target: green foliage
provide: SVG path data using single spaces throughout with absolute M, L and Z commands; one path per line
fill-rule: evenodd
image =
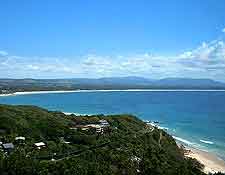
M 44 174 L 55 175 L 59 174 L 78 175 L 95 175 L 122 174 L 137 175 L 135 174 L 170 175 L 198 175 L 205 174 L 200 170 L 204 167 L 195 160 L 184 158 L 182 151 L 177 146 L 173 138 L 165 132 L 156 128 L 152 131 L 139 119 L 130 115 L 112 115 L 106 116 L 102 115 L 88 116 L 67 116 L 59 112 L 52 112 L 33 106 L 16 106 L 0 105 L 0 129 L 6 131 L 1 133 L 1 140 L 8 141 L 14 141 L 15 136 L 21 135 L 26 137 L 26 141 L 24 145 L 15 145 L 15 149 L 12 153 L 7 155 L 0 151 L 0 174 L 15 174 L 19 175 L 34 174 Z M 76 125 L 95 123 L 101 119 L 105 119 L 110 123 L 110 127 L 104 130 L 104 134 L 99 135 L 92 131 L 71 130 L 70 127 Z M 34 142 L 44 141 L 48 147 L 39 150 L 33 147 Z M 70 144 L 65 144 L 65 140 L 70 141 Z
M 32 106 L 26 107 L 28 106 L 15 106 L 17 107 L 12 106 L 0 105 L 0 129 L 5 130 L 7 135 L 21 135 L 25 136 L 29 138 L 42 139 L 55 139 L 56 137 L 63 136 L 68 129 L 67 124 L 68 121 L 64 118 L 60 116 L 57 116 L 53 115 L 47 111 L 37 107 Z

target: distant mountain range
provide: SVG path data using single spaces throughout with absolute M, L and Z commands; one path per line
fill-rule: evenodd
M 130 77 L 108 77 L 95 79 L 85 78 L 58 79 L 0 79 L 0 89 L 6 89 L 18 91 L 31 90 L 62 90 L 83 89 L 225 89 L 225 83 L 208 79 L 200 79 L 178 78 L 168 78 L 157 80 L 144 78 L 142 77 L 128 76 Z

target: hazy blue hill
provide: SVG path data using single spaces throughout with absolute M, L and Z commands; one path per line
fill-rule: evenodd
M 103 82 L 101 83 L 116 84 L 132 85 L 138 84 L 136 85 L 147 85 L 151 84 L 154 80 L 148 79 L 141 77 L 130 76 L 128 77 L 114 77 L 102 78 L 98 79 L 100 83 Z
M 141 77 L 131 76 L 127 77 L 105 77 L 96 79 L 86 78 L 82 78 L 60 79 L 0 79 L 0 89 L 9 89 L 15 91 L 43 90 L 64 90 L 85 89 L 195 89 L 193 88 L 202 89 L 225 89 L 225 83 L 220 82 L 209 79 L 201 79 L 179 78 L 168 78 L 157 80 L 149 79 Z
M 166 79 L 162 79 L 155 82 L 156 85 L 165 86 L 182 87 L 199 87 L 199 88 L 203 87 L 208 88 L 225 87 L 225 83 L 220 82 L 209 79 L 198 79 L 182 78 L 164 78 Z

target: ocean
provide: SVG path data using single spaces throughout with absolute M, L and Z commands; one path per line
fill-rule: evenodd
M 132 114 L 137 116 L 143 120 L 157 121 L 162 129 L 164 129 L 176 139 L 186 145 L 214 153 L 221 158 L 225 160 L 225 91 L 99 91 L 87 91 L 83 92 L 35 94 L 8 96 L 0 96 L 0 104 L 14 104 L 35 105 L 49 109 L 71 113 L 88 114 Z

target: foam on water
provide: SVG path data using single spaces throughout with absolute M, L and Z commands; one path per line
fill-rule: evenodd
M 188 145 L 194 145 L 196 144 L 187 140 L 176 136 L 171 136 L 176 140 L 182 142 Z
M 158 126 L 159 129 L 166 130 L 166 131 L 170 129 L 167 127 Z
M 214 144 L 214 142 L 205 140 L 200 139 L 200 142 L 208 144 Z

